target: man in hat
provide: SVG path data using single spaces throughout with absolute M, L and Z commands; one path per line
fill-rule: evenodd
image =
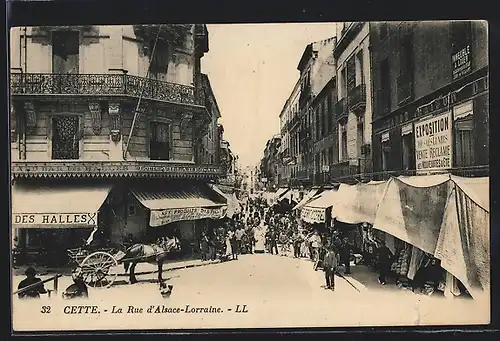
M 334 244 L 329 240 L 325 248 L 325 255 L 323 261 L 323 268 L 325 275 L 326 284 L 325 289 L 329 289 L 334 290 L 335 288 L 335 273 L 339 264 L 338 255 Z
M 40 298 L 40 294 L 44 294 L 48 292 L 47 291 L 44 286 L 41 279 L 36 277 L 37 272 L 34 268 L 30 266 L 25 271 L 26 278 L 20 282 L 18 286 L 18 290 L 25 288 L 34 284 L 38 283 L 40 284 L 36 285 L 25 291 L 18 293 L 18 299 Z

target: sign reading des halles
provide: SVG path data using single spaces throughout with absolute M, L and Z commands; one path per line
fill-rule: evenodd
M 218 174 L 221 170 L 217 167 L 193 165 L 171 164 L 158 164 L 148 163 L 144 164 L 137 162 L 129 162 L 125 161 L 119 162 L 66 162 L 62 163 L 38 162 L 12 162 L 13 173 L 29 173 L 33 174 L 40 173 L 55 173 L 59 174 L 84 173 L 92 174 L 107 173 L 112 174 L 121 173 L 125 174 L 130 173 L 151 173 L 184 174 L 194 173 L 201 174 Z
M 19 226 L 28 227 L 38 227 L 42 226 L 53 227 L 72 225 L 77 226 L 92 227 L 97 225 L 97 213 L 60 213 L 56 214 L 52 213 L 13 213 L 12 221 L 13 227 Z
M 179 221 L 193 220 L 204 219 L 218 219 L 222 218 L 225 214 L 227 209 L 227 205 L 210 208 L 202 207 L 184 208 L 180 208 L 160 210 L 155 210 L 151 211 L 150 218 L 150 224 L 152 227 L 156 227 Z

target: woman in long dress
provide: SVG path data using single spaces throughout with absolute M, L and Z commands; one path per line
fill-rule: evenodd
M 233 255 L 232 247 L 231 243 L 232 235 L 232 231 L 229 231 L 226 236 L 225 245 L 226 243 L 226 249 L 225 256 L 229 257 Z

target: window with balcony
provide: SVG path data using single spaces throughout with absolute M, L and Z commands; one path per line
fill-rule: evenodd
M 380 63 L 380 79 L 379 102 L 379 110 L 383 113 L 390 111 L 391 93 L 391 82 L 389 64 L 389 60 L 386 56 Z
M 359 157 L 362 157 L 362 147 L 365 143 L 364 132 L 364 120 L 363 118 L 359 118 L 357 124 L 357 140 L 356 138 L 357 146 L 357 153 Z
M 160 122 L 151 122 L 150 125 L 151 136 L 150 141 L 150 160 L 170 160 L 170 151 L 171 147 L 170 142 L 170 127 L 168 123 Z M 201 154 L 202 159 L 205 154 Z
M 451 21 L 451 38 L 453 53 L 458 52 L 465 47 L 471 42 L 472 38 L 472 21 Z
M 356 63 L 355 56 L 352 56 L 347 62 L 347 73 L 346 77 L 347 83 L 346 82 L 347 88 L 347 94 L 353 89 L 355 88 L 356 84 Z
M 347 124 L 342 124 L 340 128 L 341 132 L 341 158 L 343 161 L 348 160 L 348 151 L 347 128 Z
M 59 160 L 74 160 L 79 159 L 79 116 L 57 116 L 52 119 L 53 128 L 52 133 L 52 159 Z
M 344 67 L 341 71 L 340 90 L 340 98 L 345 98 L 347 95 L 347 69 L 345 68 Z
M 325 118 L 326 104 L 323 102 L 321 102 L 320 105 L 320 139 L 324 137 L 325 133 L 326 126 L 325 122 Z
M 320 137 L 321 127 L 320 121 L 321 123 L 320 116 L 320 108 L 318 107 L 315 112 L 315 132 L 316 130 L 315 140 L 319 140 Z
M 404 34 L 400 32 L 400 49 L 399 53 L 400 63 L 399 78 L 398 76 L 397 82 L 398 103 L 402 102 L 412 97 L 412 88 L 414 67 L 413 56 L 413 43 L 412 34 L 405 32 Z
M 151 64 L 149 69 L 151 78 L 158 80 L 165 81 L 167 80 L 166 76 L 168 67 L 169 58 L 169 54 L 168 43 L 163 40 L 158 40 L 155 48 L 154 45 L 154 41 L 150 41 L 149 51 L 153 52 L 153 47 L 155 53 L 150 56 Z
M 363 50 L 360 50 L 356 55 L 356 63 L 358 71 L 358 79 L 357 84 L 364 84 L 364 71 L 363 66 L 364 68 L 363 57 Z
M 325 122 L 327 129 L 327 134 L 330 134 L 332 131 L 332 113 L 333 109 L 332 98 L 331 96 L 327 96 L 326 110 L 325 115 Z
M 52 72 L 58 74 L 79 74 L 79 31 L 54 31 L 52 34 Z

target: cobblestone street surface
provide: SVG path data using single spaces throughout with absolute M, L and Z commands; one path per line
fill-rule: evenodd
M 418 295 L 406 290 L 398 289 L 392 282 L 385 286 L 378 285 L 375 273 L 363 266 L 352 267 L 352 274 L 346 277 L 359 292 L 343 279 L 336 276 L 336 290 L 332 292 L 323 288 L 324 274 L 320 271 L 314 271 L 310 260 L 265 254 L 241 255 L 238 260 L 164 272 L 164 278 L 174 286 L 172 296 L 168 299 L 161 298 L 155 274 L 138 275 L 139 284 L 130 285 L 120 276 L 110 289 L 89 289 L 89 301 L 63 301 L 60 296 L 27 302 L 14 298 L 13 309 L 17 312 L 13 315 L 23 317 L 14 320 L 14 328 L 37 330 L 80 329 L 117 329 L 121 328 L 162 329 L 260 327 L 355 326 L 440 324 L 483 323 L 488 321 L 489 311 L 485 309 L 486 305 L 476 301 L 448 300 Z M 63 314 L 64 306 L 86 304 L 98 306 L 99 314 Z M 158 305 L 173 309 L 177 308 L 185 310 L 177 313 L 149 314 L 147 308 Z M 219 313 L 206 312 L 186 313 L 194 307 L 222 309 Z M 71 282 L 71 277 L 63 276 L 60 280 L 59 287 L 62 292 Z M 51 305 L 51 314 L 39 315 L 41 305 Z M 116 317 L 112 315 L 113 307 L 123 309 L 118 324 Z M 142 313 L 128 313 L 130 305 L 143 310 Z M 16 276 L 13 283 L 16 287 L 23 276 Z M 51 289 L 52 284 L 47 284 L 46 288 Z

